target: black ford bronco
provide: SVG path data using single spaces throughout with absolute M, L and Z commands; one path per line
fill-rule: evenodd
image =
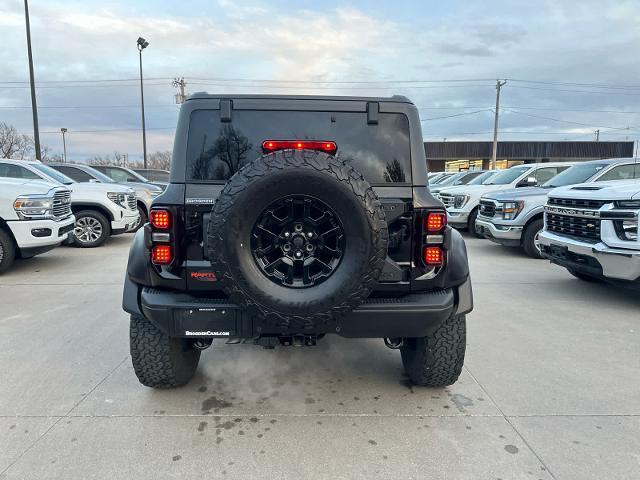
M 465 245 L 461 236 L 447 225 L 444 206 L 430 195 L 420 121 L 416 107 L 405 97 L 376 98 L 299 96 L 210 95 L 193 94 L 181 107 L 175 140 L 169 186 L 155 200 L 146 225 L 135 234 L 129 257 L 122 306 L 131 315 L 130 346 L 134 370 L 141 384 L 161 389 L 185 385 L 195 373 L 201 352 L 217 338 L 227 339 L 227 343 L 251 343 L 270 348 L 280 345 L 313 345 L 326 334 L 383 339 L 388 347 L 400 350 L 405 369 L 413 384 L 442 387 L 456 382 L 462 368 L 465 350 L 465 314 L 472 310 L 472 293 Z

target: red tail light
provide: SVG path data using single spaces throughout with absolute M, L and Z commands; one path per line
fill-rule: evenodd
M 425 225 L 426 231 L 429 233 L 442 233 L 442 232 L 446 226 L 446 214 L 441 212 L 431 212 L 426 216 Z
M 439 246 L 426 246 L 423 250 L 423 258 L 426 265 L 435 267 L 436 266 L 442 266 L 444 262 L 444 254 L 443 249 Z
M 171 263 L 173 259 L 172 247 L 169 245 L 163 244 L 153 246 L 152 251 L 152 263 L 159 265 L 167 265 Z
M 151 210 L 149 220 L 151 225 L 156 229 L 163 230 L 168 230 L 171 226 L 171 216 L 169 211 L 165 210 Z
M 428 270 L 441 269 L 444 267 L 447 261 L 447 219 L 446 212 L 441 209 L 421 208 L 414 209 L 414 261 L 419 270 L 424 273 Z
M 270 153 L 278 150 L 293 149 L 299 150 L 304 149 L 322 151 L 334 156 L 337 151 L 337 144 L 332 141 L 321 141 L 299 140 L 265 140 L 262 144 L 263 153 Z

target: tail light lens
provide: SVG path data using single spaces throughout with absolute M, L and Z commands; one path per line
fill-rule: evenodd
M 172 241 L 174 225 L 174 220 L 171 209 L 166 208 L 153 208 L 149 214 L 149 224 L 151 228 L 151 263 L 158 266 L 168 266 L 175 261 L 175 252 Z
M 320 151 L 333 155 L 337 152 L 337 145 L 334 141 L 289 140 L 265 140 L 262 144 L 263 153 L 269 153 L 280 150 L 291 149 L 300 150 L 304 149 Z
M 152 263 L 159 265 L 167 265 L 171 263 L 173 259 L 173 253 L 171 245 L 163 244 L 154 245 L 152 249 Z
M 446 212 L 440 209 L 417 208 L 415 212 L 414 260 L 417 267 L 422 266 L 423 272 L 425 267 L 430 270 L 439 267 L 443 267 L 446 262 L 446 255 L 445 234 L 447 226 L 447 219 Z
M 151 210 L 149 217 L 150 223 L 154 229 L 163 230 L 168 230 L 171 226 L 171 215 L 169 211 L 160 209 Z
M 442 232 L 446 226 L 446 214 L 442 212 L 431 212 L 427 214 L 425 222 L 425 228 L 427 232 L 431 234 L 438 233 L 442 233 Z
M 441 246 L 426 246 L 423 250 L 423 258 L 424 262 L 427 266 L 434 267 L 441 267 L 444 263 L 444 252 Z

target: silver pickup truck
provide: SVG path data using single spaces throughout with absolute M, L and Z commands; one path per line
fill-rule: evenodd
M 640 178 L 626 182 L 608 182 L 600 184 L 583 184 L 551 190 L 545 210 L 545 228 L 539 237 L 542 255 L 553 263 L 564 267 L 575 277 L 589 281 L 605 280 L 640 290 L 640 238 L 638 234 L 638 220 L 640 212 Z M 640 173 L 640 163 L 635 170 Z
M 630 158 L 622 159 L 607 159 L 590 161 L 577 164 L 555 176 L 539 187 L 521 188 L 491 192 L 481 196 L 476 226 L 477 234 L 503 246 L 520 247 L 532 258 L 542 258 L 538 236 L 543 229 L 543 215 L 548 193 L 551 189 L 574 184 L 633 179 L 636 174 L 636 162 Z

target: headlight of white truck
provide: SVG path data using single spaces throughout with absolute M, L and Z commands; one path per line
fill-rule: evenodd
M 618 236 L 621 240 L 637 242 L 638 240 L 638 227 L 640 211 L 635 212 L 632 210 L 640 210 L 640 200 L 621 200 L 614 203 L 616 209 L 610 211 L 611 214 L 618 218 L 614 220 L 614 227 Z M 618 209 L 623 209 L 626 211 L 620 212 Z
M 632 241 L 638 241 L 638 223 L 637 219 L 635 220 L 626 220 L 621 222 L 621 226 L 620 233 L 623 240 Z
M 504 220 L 511 220 L 515 219 L 522 210 L 524 206 L 524 201 L 507 201 L 502 203 L 502 215 Z
M 109 192 L 108 191 L 107 196 L 110 200 L 118 205 L 123 208 L 127 208 L 127 198 L 125 193 L 119 192 Z
M 43 218 L 47 218 L 51 216 L 53 204 L 53 198 L 45 195 L 22 195 L 15 199 L 13 207 L 20 219 Z
M 468 195 L 456 195 L 454 198 L 454 208 L 458 209 L 464 207 L 469 200 L 470 196 Z

